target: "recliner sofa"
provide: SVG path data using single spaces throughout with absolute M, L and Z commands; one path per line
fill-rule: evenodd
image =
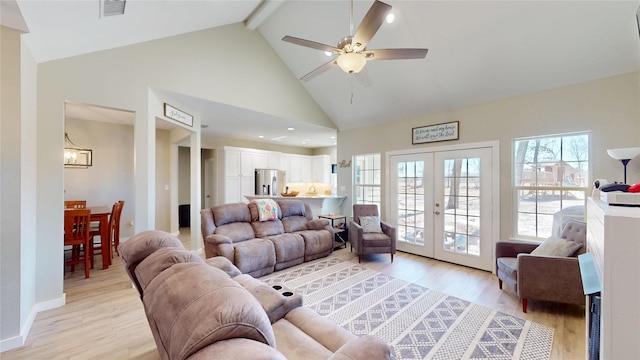
M 210 209 L 201 210 L 201 224 L 206 258 L 223 256 L 230 260 L 243 273 L 258 277 L 305 262 L 330 255 L 333 250 L 334 244 L 334 232 L 327 219 L 314 219 L 310 207 L 300 200 L 280 200 L 276 202 L 278 207 L 278 217 L 272 220 L 260 221 L 258 206 L 254 203 L 235 203 L 218 205 Z
M 127 272 L 140 294 L 148 321 L 161 358 L 173 360 L 192 359 L 351 359 L 374 360 L 391 358 L 391 349 L 386 343 L 373 336 L 357 336 L 302 305 L 302 297 L 285 288 L 277 289 L 247 274 L 242 274 L 226 257 L 213 257 L 205 260 L 184 249 L 181 242 L 172 235 L 161 231 L 143 231 L 120 245 L 119 250 Z

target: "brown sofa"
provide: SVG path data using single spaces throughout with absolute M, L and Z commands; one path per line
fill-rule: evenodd
M 326 219 L 314 219 L 310 207 L 300 200 L 278 200 L 277 204 L 279 211 L 278 218 L 266 221 L 260 221 L 256 203 L 235 203 L 219 205 L 212 208 L 201 210 L 202 228 L 206 258 L 223 256 L 230 260 L 241 272 L 257 277 L 305 262 L 330 255 L 333 250 L 334 244 L 333 228 Z
M 205 260 L 184 249 L 180 241 L 170 234 L 159 231 L 146 231 L 137 234 L 118 247 L 128 274 L 139 291 L 153 336 L 162 359 L 390 359 L 391 354 L 389 345 L 372 336 L 357 336 L 303 306 L 301 296 L 288 289 L 272 287 L 246 274 L 242 274 L 229 260 L 223 257 L 215 257 Z

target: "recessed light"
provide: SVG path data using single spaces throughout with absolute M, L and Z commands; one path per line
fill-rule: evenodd
M 292 131 L 295 129 L 292 127 L 287 128 L 288 131 Z
M 389 13 L 386 17 L 385 22 L 386 20 L 386 23 L 390 24 L 394 22 L 395 20 L 395 15 L 393 13 Z
M 332 139 L 333 139 L 337 138 L 334 136 L 329 137 Z
M 263 135 L 259 135 L 258 138 L 262 139 L 265 137 Z

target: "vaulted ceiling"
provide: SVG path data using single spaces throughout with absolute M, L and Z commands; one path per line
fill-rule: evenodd
M 426 114 L 640 70 L 640 36 L 636 16 L 640 1 L 385 1 L 392 6 L 396 21 L 391 24 L 383 24 L 368 45 L 368 49 L 407 47 L 429 48 L 426 59 L 414 60 L 370 61 L 365 65 L 372 85 L 364 86 L 350 75 L 336 68 L 302 84 L 340 131 Z M 127 1 L 124 15 L 99 18 L 99 1 L 54 1 L 16 0 L 29 32 L 26 38 L 37 62 L 46 61 L 244 21 L 246 26 L 259 32 L 298 79 L 330 59 L 321 51 L 294 45 L 281 40 L 286 34 L 334 46 L 342 38 L 350 34 L 350 2 L 345 0 L 327 1 L 260 0 L 226 1 Z M 353 3 L 353 23 L 356 28 L 372 4 L 373 0 L 359 1 Z M 2 0 L 4 25 L 16 4 L 15 0 Z M 212 107 L 225 105 L 193 100 L 193 106 Z M 248 128 L 246 123 L 238 131 Z

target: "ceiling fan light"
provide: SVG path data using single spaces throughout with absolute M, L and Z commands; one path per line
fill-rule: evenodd
M 350 53 L 341 54 L 336 60 L 338 65 L 344 72 L 349 73 L 359 73 L 364 67 L 366 63 L 366 59 L 364 55 L 360 53 L 354 53 L 352 52 Z

